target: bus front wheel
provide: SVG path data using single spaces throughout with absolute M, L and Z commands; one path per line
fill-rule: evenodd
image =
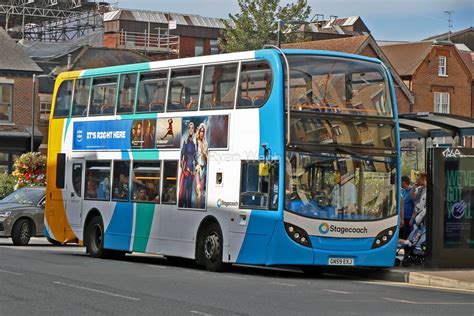
M 100 216 L 94 216 L 89 222 L 86 228 L 85 235 L 85 243 L 87 252 L 91 257 L 98 258 L 103 258 L 107 257 L 107 253 L 104 247 L 104 227 L 102 219 Z
M 216 222 L 212 222 L 205 227 L 200 233 L 199 242 L 199 254 L 201 261 L 204 265 L 207 270 L 215 272 L 220 272 L 228 270 L 230 268 L 230 264 L 222 262 L 223 254 L 223 242 L 222 233 L 220 227 Z

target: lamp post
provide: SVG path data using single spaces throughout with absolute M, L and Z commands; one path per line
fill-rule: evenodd
M 30 151 L 33 152 L 34 150 L 34 139 L 35 119 L 35 107 L 36 87 L 36 80 L 42 78 L 49 78 L 54 80 L 54 77 L 48 74 L 39 75 L 33 74 L 32 81 L 33 79 L 32 85 L 33 83 L 32 96 L 32 125 L 31 136 Z
M 285 24 L 300 25 L 306 25 L 311 23 L 311 22 L 300 20 L 284 20 L 280 19 L 278 20 L 277 21 L 277 47 L 279 47 L 280 49 L 281 43 L 281 32 L 282 28 Z

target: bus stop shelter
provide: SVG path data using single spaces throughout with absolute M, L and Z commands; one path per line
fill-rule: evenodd
M 401 140 L 408 139 L 424 140 L 425 162 L 426 170 L 428 174 L 426 232 L 426 264 L 431 267 L 438 268 L 474 268 L 474 148 L 466 147 L 474 147 L 471 137 L 474 136 L 474 119 L 460 116 L 436 113 L 400 114 L 399 119 Z M 446 142 L 437 148 L 439 144 L 432 142 L 431 146 L 427 146 L 427 141 L 440 137 L 451 137 L 455 140 L 449 144 Z

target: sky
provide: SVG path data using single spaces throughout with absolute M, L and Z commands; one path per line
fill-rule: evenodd
M 448 31 L 448 16 L 444 11 L 448 10 L 456 12 L 452 15 L 453 25 L 452 31 L 459 30 L 474 26 L 474 0 L 335 0 L 307 0 L 312 9 L 312 14 L 324 14 L 328 19 L 331 14 L 339 17 L 360 16 L 370 30 L 376 40 L 397 40 L 412 41 L 421 40 L 427 37 Z M 194 14 L 210 17 L 227 18 L 229 13 L 234 14 L 239 13 L 238 0 L 175 0 L 171 1 L 153 0 L 119 0 L 119 8 L 126 8 L 172 12 Z M 292 1 L 280 0 L 281 6 Z

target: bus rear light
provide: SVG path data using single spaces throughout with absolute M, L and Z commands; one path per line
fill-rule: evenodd
M 382 246 L 388 243 L 392 238 L 396 229 L 396 227 L 393 227 L 386 229 L 379 233 L 376 237 L 372 246 L 372 248 L 377 248 Z
M 307 233 L 305 230 L 299 227 L 292 224 L 285 223 L 285 228 L 287 233 L 293 241 L 297 242 L 297 243 L 307 247 L 312 247 L 311 242 Z

